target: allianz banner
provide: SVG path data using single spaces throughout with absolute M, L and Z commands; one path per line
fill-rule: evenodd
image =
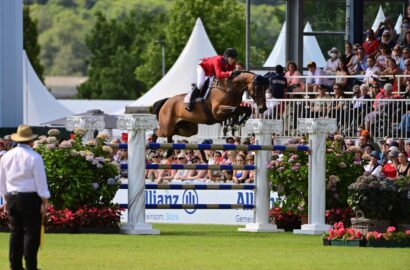
M 145 193 L 146 204 L 236 204 L 253 205 L 255 202 L 255 196 L 253 191 L 249 190 L 146 190 Z M 146 209 L 146 223 L 168 223 L 191 224 L 229 224 L 234 225 L 252 223 L 254 215 L 254 210 L 231 209 L 223 210 L 207 210 L 185 209 L 178 210 L 168 209 Z M 126 189 L 120 189 L 117 193 L 114 199 L 114 203 L 125 204 L 128 202 Z M 271 192 L 270 197 L 270 203 L 272 208 L 274 202 L 280 200 L 276 192 Z M 125 211 L 121 218 L 122 223 L 127 221 L 127 211 Z

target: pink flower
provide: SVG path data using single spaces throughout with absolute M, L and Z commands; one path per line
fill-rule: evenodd
M 410 235 L 410 230 L 406 230 L 405 233 Z
M 387 228 L 387 232 L 390 233 L 397 231 L 396 230 L 396 228 L 392 226 L 391 226 Z

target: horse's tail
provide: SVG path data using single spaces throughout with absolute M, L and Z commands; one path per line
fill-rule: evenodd
M 155 102 L 152 107 L 151 112 L 151 113 L 156 115 L 158 120 L 158 118 L 160 110 L 164 104 L 168 99 L 169 98 L 166 98 Z

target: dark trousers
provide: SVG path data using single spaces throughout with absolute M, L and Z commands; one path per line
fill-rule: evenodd
M 23 254 L 26 265 L 26 270 L 37 270 L 37 255 L 40 242 L 41 220 L 41 214 L 40 210 L 42 201 L 40 197 L 35 193 L 21 193 L 14 195 L 9 195 L 7 202 L 8 202 L 9 212 L 9 222 L 11 227 L 10 244 L 9 256 L 10 266 L 12 270 L 22 270 L 23 268 L 22 262 Z

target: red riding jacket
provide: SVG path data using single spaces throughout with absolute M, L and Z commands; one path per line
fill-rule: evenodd
M 216 56 L 207 58 L 203 58 L 199 64 L 203 69 L 205 71 L 205 75 L 208 76 L 215 76 L 219 79 L 224 78 L 226 78 L 230 76 L 232 71 L 235 69 L 235 65 L 229 65 L 225 60 L 223 56 Z

